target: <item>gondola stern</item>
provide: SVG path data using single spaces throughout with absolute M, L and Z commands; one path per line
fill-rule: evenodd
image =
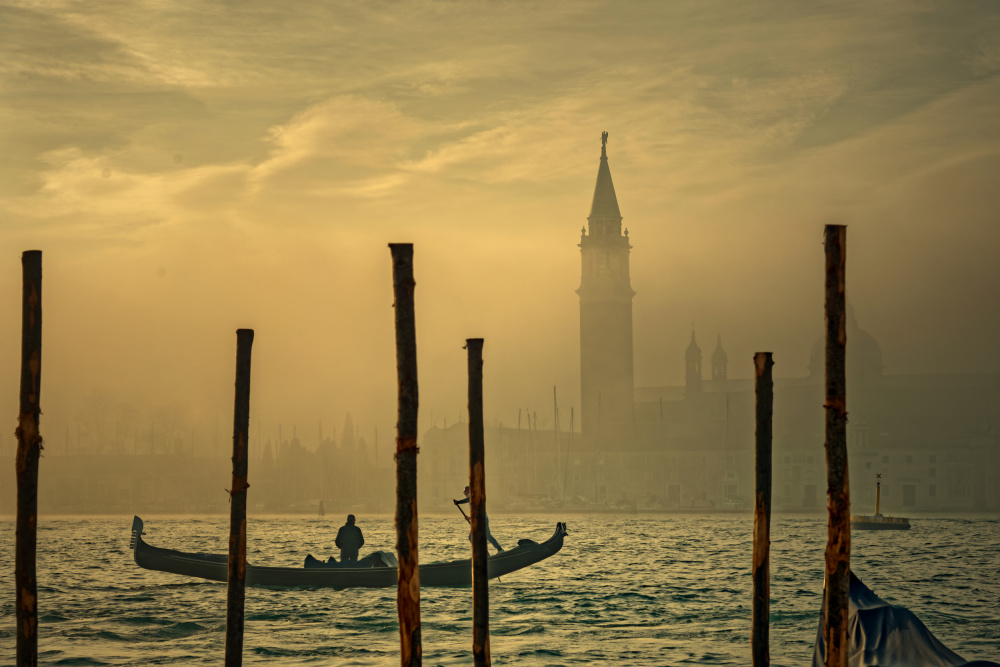
M 561 550 L 565 536 L 569 534 L 565 522 L 558 522 L 556 532 L 550 541 L 554 547 L 552 551 L 553 554 Z
M 133 552 L 133 557 L 137 565 L 142 566 L 139 560 L 138 554 L 139 546 L 142 541 L 141 536 L 145 533 L 143 532 L 144 524 L 141 518 L 137 516 L 134 516 L 131 532 L 130 544 L 129 547 Z
M 144 524 L 141 518 L 137 516 L 134 516 L 131 532 L 131 536 L 129 548 L 136 551 L 139 542 L 143 533 Z
M 555 551 L 557 551 L 561 548 L 564 537 L 569 533 L 565 522 L 557 522 L 556 529 L 552 536 L 545 544 L 557 545 Z

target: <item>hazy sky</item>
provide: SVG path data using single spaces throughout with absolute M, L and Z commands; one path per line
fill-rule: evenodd
M 734 377 L 750 377 L 753 352 L 774 351 L 777 376 L 804 376 L 810 347 L 822 330 L 822 225 L 848 223 L 848 293 L 861 325 L 882 344 L 888 373 L 1000 371 L 1000 267 L 1000 6 L 993 2 L 585 2 L 111 2 L 0 3 L 0 308 L 9 322 L 0 346 L 0 401 L 15 426 L 19 356 L 21 251 L 44 251 L 43 435 L 58 443 L 65 428 L 97 408 L 135 417 L 166 413 L 190 429 L 216 422 L 231 436 L 236 328 L 255 328 L 251 416 L 267 433 L 281 423 L 313 437 L 318 419 L 332 431 L 350 411 L 368 439 L 376 423 L 385 452 L 394 436 L 396 382 L 389 242 L 414 242 L 422 429 L 466 413 L 465 337 L 485 337 L 487 420 L 515 424 L 518 406 L 550 413 L 552 385 L 558 385 L 563 420 L 579 401 L 579 233 L 589 211 L 604 129 L 618 201 L 631 236 L 637 385 L 679 384 L 692 325 L 707 356 L 721 333 Z

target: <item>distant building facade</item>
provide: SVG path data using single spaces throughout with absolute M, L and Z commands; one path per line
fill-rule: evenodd
M 588 228 L 581 235 L 580 333 L 581 433 L 541 429 L 529 419 L 525 428 L 486 427 L 487 495 L 492 509 L 680 510 L 751 509 L 754 495 L 755 392 L 752 379 L 729 379 L 727 354 L 718 335 L 707 379 L 703 367 L 703 354 L 694 331 L 683 355 L 685 370 L 683 386 L 635 387 L 633 378 L 632 291 L 629 272 L 630 239 L 623 223 L 607 157 L 605 132 Z M 882 473 L 881 509 L 886 513 L 1000 510 L 1000 374 L 950 375 L 885 375 L 881 348 L 849 310 L 847 338 L 848 440 L 852 509 L 856 513 L 874 512 L 875 474 Z M 823 340 L 816 340 L 807 377 L 774 379 L 773 450 L 773 505 L 779 511 L 825 511 L 826 485 Z M 456 424 L 449 428 L 432 428 L 423 438 L 421 470 L 423 496 L 431 505 L 443 507 L 467 482 L 468 425 Z
M 684 355 L 685 380 L 684 387 L 637 387 L 621 393 L 632 405 L 631 423 L 619 418 L 613 431 L 585 428 L 594 422 L 594 394 L 601 396 L 600 415 L 611 384 L 587 368 L 632 367 L 632 339 L 607 338 L 603 347 L 584 349 L 592 323 L 583 315 L 590 307 L 581 295 L 581 390 L 584 429 L 578 450 L 575 492 L 591 501 L 668 508 L 749 507 L 754 491 L 755 396 L 752 380 L 728 380 L 728 358 L 720 335 L 710 359 L 710 379 L 703 378 L 703 355 L 694 331 Z M 882 350 L 872 336 L 859 328 L 852 310 L 849 314 L 848 349 L 849 460 L 854 506 L 858 512 L 874 511 L 874 474 L 883 473 L 883 507 L 893 511 L 1000 510 L 1000 374 L 915 376 L 885 376 Z M 824 508 L 826 486 L 822 339 L 814 344 L 807 378 L 775 379 L 774 438 L 774 506 L 789 509 Z M 592 212 L 618 210 L 604 145 Z M 632 331 L 631 308 L 604 312 L 605 330 Z M 628 275 L 615 276 L 619 301 L 632 294 Z M 585 260 L 583 274 L 586 282 L 589 268 Z M 606 354 L 603 361 L 592 356 Z

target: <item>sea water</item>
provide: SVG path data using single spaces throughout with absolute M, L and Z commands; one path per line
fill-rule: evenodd
M 490 583 L 491 656 L 494 665 L 749 665 L 750 657 L 752 515 L 495 515 L 490 527 L 505 548 L 514 548 L 518 538 L 547 539 L 561 519 L 570 531 L 560 552 L 544 561 Z M 39 662 L 52 665 L 171 665 L 222 664 L 225 648 L 226 585 L 140 569 L 131 558 L 129 517 L 41 519 L 38 528 Z M 911 609 L 943 643 L 966 659 L 1000 659 L 1000 521 L 994 517 L 913 518 L 910 531 L 853 532 L 851 557 L 854 571 L 878 596 Z M 247 589 L 244 663 L 290 665 L 399 665 L 396 589 L 386 589 Z M 826 516 L 774 516 L 772 521 L 770 651 L 772 665 L 809 665 L 815 640 L 822 594 Z M 323 559 L 335 554 L 332 543 L 343 517 L 270 517 L 248 520 L 248 560 L 257 565 L 300 566 L 307 552 Z M 471 588 L 425 588 L 420 592 L 424 665 L 471 665 Z M 147 543 L 187 551 L 227 553 L 229 517 L 168 517 L 144 516 Z M 469 556 L 466 521 L 456 516 L 420 516 L 420 561 L 426 563 Z M 14 523 L 0 523 L 0 665 L 15 663 Z M 358 515 L 367 543 L 362 550 L 395 548 L 393 517 Z

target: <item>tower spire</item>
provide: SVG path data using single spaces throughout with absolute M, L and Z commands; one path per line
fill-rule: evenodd
M 600 162 L 590 214 L 587 218 L 591 225 L 591 233 L 609 233 L 620 234 L 620 227 L 622 219 L 609 167 L 606 149 L 608 133 L 602 132 L 602 148 Z
M 728 356 L 723 348 L 720 334 L 719 333 L 716 348 L 712 356 L 712 380 L 727 380 L 727 366 Z
M 699 393 L 702 389 L 702 371 L 701 367 L 702 357 L 702 352 L 697 344 L 694 330 L 692 328 L 691 341 L 685 353 L 686 370 L 685 374 L 687 394 Z

